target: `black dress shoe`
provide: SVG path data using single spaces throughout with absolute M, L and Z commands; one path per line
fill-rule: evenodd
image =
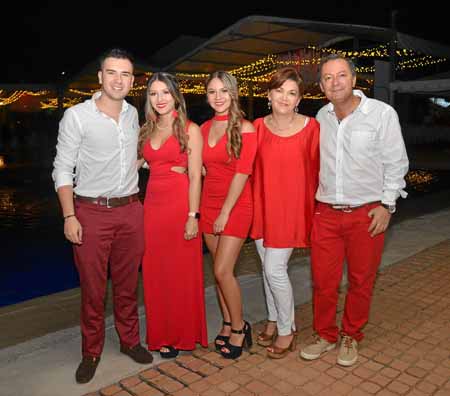
M 120 351 L 121 353 L 125 354 L 135 361 L 136 362 L 142 364 L 148 364 L 152 363 L 153 359 L 153 358 L 152 354 L 141 345 L 137 344 L 136 346 L 132 347 L 126 347 L 122 345 L 121 344 Z
M 96 357 L 84 356 L 82 360 L 77 369 L 75 374 L 76 382 L 82 384 L 89 382 L 94 376 L 101 357 Z

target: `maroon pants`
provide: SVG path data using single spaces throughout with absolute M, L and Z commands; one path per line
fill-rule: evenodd
M 143 207 L 139 201 L 115 208 L 109 208 L 90 203 L 75 201 L 75 209 L 77 217 L 83 227 L 82 244 L 78 246 L 74 244 L 74 255 L 75 263 L 79 273 L 81 293 L 81 315 L 82 355 L 97 357 L 101 355 L 104 346 L 105 326 L 105 298 L 109 265 L 112 288 L 115 325 L 121 344 L 128 347 L 134 346 L 140 343 L 137 298 L 137 291 L 139 268 L 144 249 L 143 218 Z
M 342 322 L 342 332 L 359 341 L 363 338 L 362 328 L 368 320 L 373 287 L 378 267 L 380 263 L 384 244 L 384 233 L 373 237 L 367 231 L 371 221 L 368 212 L 380 203 L 368 204 L 349 213 L 333 209 L 326 204 L 318 203 L 314 215 L 311 239 L 312 245 L 311 254 L 313 289 L 314 328 L 320 337 L 331 342 L 337 342 L 339 330 L 336 324 L 336 312 L 338 300 L 338 291 L 343 272 L 344 258 L 347 262 L 348 288 L 345 301 L 344 315 Z

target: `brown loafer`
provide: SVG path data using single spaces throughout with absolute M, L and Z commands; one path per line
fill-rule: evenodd
M 89 382 L 94 376 L 101 357 L 84 356 L 75 373 L 76 382 L 82 384 Z
M 148 364 L 152 363 L 153 359 L 153 358 L 152 354 L 141 345 L 137 344 L 136 346 L 132 347 L 126 347 L 122 345 L 121 344 L 120 351 L 120 352 L 128 356 L 133 360 L 138 363 L 143 364 Z

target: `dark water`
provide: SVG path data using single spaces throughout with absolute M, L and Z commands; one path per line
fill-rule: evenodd
M 52 165 L 36 165 L 24 163 L 19 163 L 0 168 L 0 229 L 1 251 L 0 267 L 1 271 L 0 284 L 0 306 L 5 306 L 33 298 L 73 288 L 79 286 L 79 278 L 72 259 L 72 248 L 70 243 L 65 240 L 63 233 L 63 224 L 60 208 L 51 177 Z M 144 173 L 141 178 L 142 190 L 142 199 L 145 183 L 147 178 Z
M 21 158 L 10 158 L 6 161 L 6 167 L 0 169 L 0 231 L 1 249 L 0 306 L 5 306 L 33 298 L 73 288 L 79 286 L 79 279 L 73 263 L 71 246 L 64 238 L 60 208 L 51 178 L 51 161 L 28 162 Z M 418 170 L 411 172 L 408 179 L 409 198 L 398 203 L 399 210 L 392 221 L 400 221 L 408 217 L 450 206 L 450 171 L 436 171 L 430 172 Z M 147 176 L 146 171 L 142 171 L 140 185 L 142 199 L 144 193 Z

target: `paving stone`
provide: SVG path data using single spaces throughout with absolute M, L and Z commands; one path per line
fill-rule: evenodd
M 381 391 L 381 386 L 373 382 L 368 381 L 364 381 L 358 386 L 359 388 L 360 389 L 370 394 L 376 394 L 380 389 Z
M 240 385 L 230 380 L 226 380 L 226 381 L 221 383 L 216 387 L 221 390 L 227 394 L 231 393 L 235 391 L 240 388 Z
M 360 346 L 360 354 L 357 363 L 349 368 L 336 365 L 337 350 L 333 350 L 316 360 L 308 361 L 299 358 L 298 351 L 289 354 L 284 359 L 274 360 L 267 358 L 266 349 L 255 345 L 250 352 L 245 351 L 238 360 L 225 359 L 214 350 L 214 345 L 210 345 L 211 349 L 199 348 L 189 355 L 183 355 L 174 360 L 162 363 L 135 376 L 129 377 L 91 394 L 93 396 L 160 396 L 164 394 L 180 396 L 247 396 L 251 395 L 278 396 L 321 396 L 340 395 L 359 396 L 368 395 L 387 396 L 402 395 L 415 396 L 426 395 L 441 396 L 450 395 L 450 339 L 448 335 L 448 319 L 450 315 L 450 240 L 387 268 L 378 275 L 375 287 L 370 319 L 364 331 L 366 336 Z M 311 302 L 295 308 L 300 331 L 299 346 L 308 345 L 313 334 Z M 337 318 L 342 318 L 345 295 L 340 293 Z M 255 335 L 264 326 L 264 321 L 253 325 Z M 425 281 L 427 285 L 426 291 L 422 286 Z
M 100 395 L 105 396 L 112 396 L 122 390 L 122 389 L 119 385 L 115 384 L 104 388 L 99 391 Z
M 121 380 L 120 383 L 123 387 L 128 388 L 132 387 L 143 381 L 138 377 L 140 376 L 132 376 Z
M 202 378 L 204 378 L 196 373 L 190 372 L 188 373 L 180 378 L 179 377 L 179 381 L 186 385 L 189 385 L 193 383 L 202 379 Z
M 394 381 L 390 383 L 386 388 L 394 392 L 402 395 L 407 393 L 410 389 L 411 388 L 407 385 L 399 381 L 395 380 Z

